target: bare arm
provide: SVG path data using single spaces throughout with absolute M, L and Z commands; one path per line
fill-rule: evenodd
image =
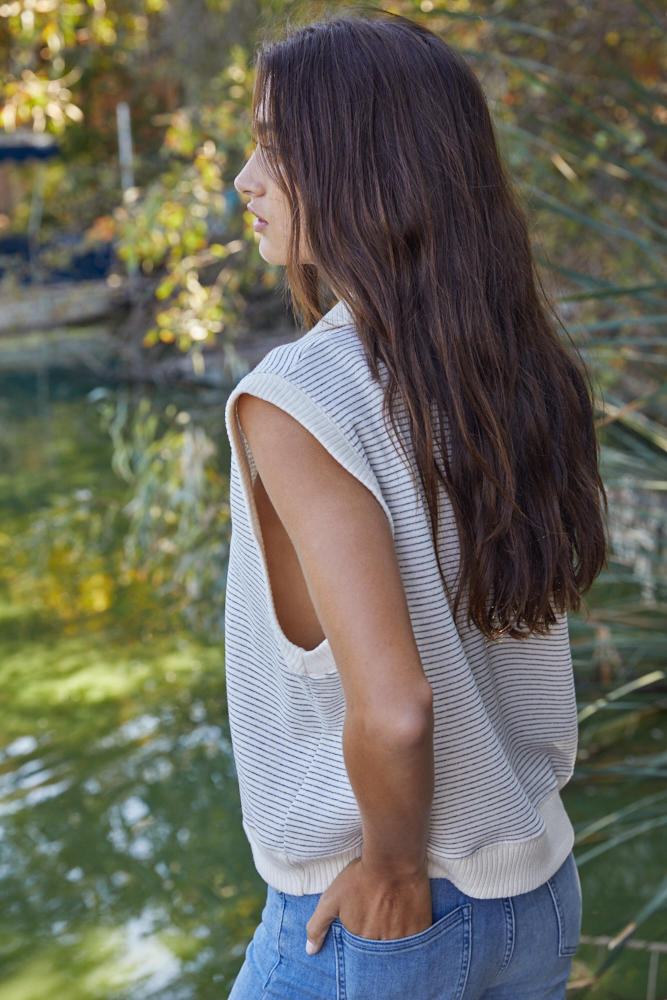
M 362 816 L 363 845 L 361 859 L 346 868 L 323 895 L 307 928 L 312 950 L 318 950 L 334 917 L 338 916 L 349 930 L 368 938 L 394 938 L 416 933 L 431 924 L 431 905 L 425 855 L 429 815 L 433 791 L 432 694 L 419 659 L 387 517 L 371 493 L 331 457 L 313 436 L 284 411 L 246 393 L 239 398 L 238 413 L 268 499 L 294 547 L 317 618 L 330 643 L 347 700 L 343 744 L 346 767 Z

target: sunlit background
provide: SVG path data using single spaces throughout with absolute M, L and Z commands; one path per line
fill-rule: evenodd
M 228 522 L 224 404 L 230 385 L 272 345 L 295 336 L 277 272 L 262 264 L 230 182 L 248 153 L 253 50 L 272 28 L 322 8 L 253 0 L 0 0 L 0 554 L 0 1000 L 224 1000 L 260 913 L 264 891 L 243 836 L 225 711 L 223 621 Z M 665 854 L 667 651 L 667 431 L 664 425 L 667 300 L 667 119 L 663 12 L 658 0 L 524 0 L 407 2 L 386 5 L 421 20 L 467 53 L 486 89 L 503 149 L 528 211 L 543 278 L 565 325 L 590 364 L 595 385 L 613 554 L 584 611 L 570 620 L 582 727 L 579 764 L 565 797 L 577 831 L 577 857 L 585 896 L 584 936 L 567 994 L 576 997 L 663 1000 L 667 995 Z

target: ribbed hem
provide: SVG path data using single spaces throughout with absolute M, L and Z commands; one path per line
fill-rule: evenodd
M 343 868 L 360 855 L 361 847 L 332 857 L 304 863 L 290 859 L 286 853 L 266 849 L 260 845 L 252 831 L 244 823 L 244 829 L 250 843 L 256 868 L 266 883 L 278 891 L 294 895 L 302 895 L 323 892 L 333 881 Z
M 429 855 L 429 877 L 448 879 L 466 894 L 476 898 L 496 898 L 516 895 L 534 890 L 545 882 L 558 870 L 573 848 L 574 832 L 558 791 L 554 790 L 536 809 L 544 823 L 543 833 L 529 840 L 503 842 L 484 848 L 465 858 L 448 859 Z
M 529 892 L 544 884 L 560 867 L 571 851 L 575 833 L 556 789 L 536 809 L 544 823 L 543 833 L 529 840 L 503 842 L 484 848 L 465 858 L 447 858 L 428 853 L 428 873 L 430 878 L 446 878 L 465 894 L 475 898 L 501 898 Z M 244 828 L 250 843 L 257 871 L 268 884 L 278 891 L 298 895 L 323 892 L 346 865 L 360 855 L 361 847 L 333 857 L 306 862 L 295 861 L 283 852 L 271 851 L 261 846 L 252 830 L 244 823 Z

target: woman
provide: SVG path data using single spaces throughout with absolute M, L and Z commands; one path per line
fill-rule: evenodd
M 482 90 L 462 57 L 426 29 L 394 16 L 315 23 L 260 51 L 253 112 L 257 148 L 235 182 L 256 219 L 260 253 L 269 263 L 284 264 L 293 300 L 311 332 L 273 352 L 233 390 L 227 409 L 232 449 L 232 544 L 228 581 L 226 646 L 230 718 L 246 829 L 258 870 L 268 884 L 267 906 L 232 992 L 232 1000 L 453 1000 L 553 1000 L 562 996 L 579 933 L 580 893 L 571 851 L 574 834 L 558 793 L 572 773 L 576 746 L 576 717 L 566 619 L 601 568 L 605 548 L 591 403 L 585 375 L 540 299 L 523 217 L 505 178 Z M 326 314 L 323 298 L 339 300 Z

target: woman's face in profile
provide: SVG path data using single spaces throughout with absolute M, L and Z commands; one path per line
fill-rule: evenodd
M 235 179 L 234 186 L 241 195 L 249 198 L 247 209 L 257 217 L 254 226 L 255 233 L 259 235 L 259 253 L 267 263 L 281 265 L 286 264 L 291 222 L 291 213 L 288 200 L 269 171 L 258 147 Z

